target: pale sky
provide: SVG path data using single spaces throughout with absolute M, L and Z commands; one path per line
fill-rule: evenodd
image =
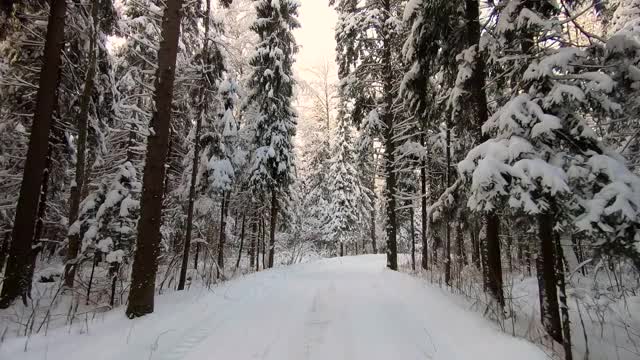
M 294 66 L 295 77 L 301 82 L 313 83 L 319 79 L 309 70 L 325 63 L 329 64 L 334 73 L 330 80 L 337 84 L 337 68 L 335 64 L 335 46 L 334 33 L 337 20 L 337 13 L 328 4 L 329 0 L 300 0 L 301 6 L 299 13 L 300 28 L 295 30 L 294 34 L 300 49 L 296 57 L 296 62 Z M 312 125 L 313 120 L 308 116 L 312 97 L 304 95 L 299 86 L 295 105 L 299 114 L 298 125 L 298 131 L 295 140 L 297 147 L 304 147 Z
M 300 78 L 307 80 L 305 70 L 322 63 L 326 60 L 334 63 L 335 57 L 335 49 L 334 30 L 337 19 L 337 15 L 333 8 L 329 7 L 328 0 L 300 0 L 301 4 L 299 20 L 301 24 L 301 28 L 295 31 L 296 40 L 301 47 L 300 51 L 297 55 L 295 69 Z

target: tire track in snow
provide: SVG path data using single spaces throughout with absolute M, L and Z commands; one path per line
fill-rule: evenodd
M 236 309 L 246 306 L 251 298 L 255 299 L 256 292 L 250 295 L 246 295 L 235 302 L 230 302 L 208 316 L 198 322 L 193 326 L 183 331 L 181 337 L 172 345 L 170 350 L 156 355 L 152 353 L 149 360 L 180 360 L 184 358 L 195 348 L 207 339 L 213 335 L 228 322 L 230 321 L 234 314 L 236 314 Z M 222 311 L 228 315 L 215 322 L 216 317 Z M 228 293 L 234 289 L 227 288 L 221 296 L 228 299 Z M 264 290 L 259 295 L 262 299 L 265 294 Z M 264 287 L 267 289 L 272 291 L 272 288 Z M 152 344 L 152 352 L 154 351 Z
M 304 322 L 303 359 L 310 360 L 316 358 L 323 359 L 323 356 L 313 356 L 317 353 L 313 350 L 318 350 L 325 342 L 327 330 L 332 322 L 330 303 L 332 297 L 335 297 L 336 292 L 335 283 L 332 282 L 328 288 L 322 289 L 317 291 L 313 298 L 307 317 Z

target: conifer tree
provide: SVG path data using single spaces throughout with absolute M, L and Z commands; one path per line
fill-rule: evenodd
M 333 239 L 337 251 L 341 256 L 345 254 L 345 248 L 355 248 L 359 240 L 361 231 L 364 227 L 370 205 L 366 187 L 362 185 L 354 164 L 354 152 L 351 144 L 352 138 L 348 122 L 344 117 L 340 117 L 334 138 L 334 144 L 332 148 L 332 155 L 328 177 L 331 200 L 326 209 L 325 233 Z
M 12 236 L 4 282 L 0 296 L 0 308 L 7 308 L 19 296 L 26 298 L 31 287 L 33 262 L 35 257 L 32 247 L 38 214 L 39 199 L 43 186 L 43 179 L 47 170 L 47 159 L 49 136 L 56 97 L 58 80 L 61 63 L 61 53 L 63 45 L 66 11 L 66 1 L 60 0 L 55 0 L 51 4 L 41 71 L 40 74 L 33 121 L 20 192 L 17 204 Z
M 268 267 L 274 266 L 275 236 L 279 207 L 286 197 L 293 180 L 294 159 L 292 138 L 295 134 L 297 114 L 291 105 L 295 83 L 292 68 L 297 47 L 292 31 L 300 26 L 297 19 L 299 3 L 294 0 L 284 0 L 277 2 L 258 0 L 256 4 L 257 18 L 251 29 L 258 34 L 259 40 L 256 50 L 250 60 L 253 69 L 248 84 L 250 91 L 247 100 L 248 106 L 252 107 L 255 114 L 252 124 L 254 131 L 254 141 L 256 148 L 252 156 L 251 185 L 257 191 L 262 191 L 270 195 L 270 231 L 268 252 Z

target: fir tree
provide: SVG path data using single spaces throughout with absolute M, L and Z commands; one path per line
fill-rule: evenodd
M 259 40 L 256 50 L 250 61 L 253 70 L 248 85 L 251 91 L 248 95 L 247 103 L 255 112 L 255 118 L 251 120 L 255 133 L 254 141 L 256 148 L 252 157 L 251 184 L 255 190 L 270 193 L 270 220 L 269 267 L 274 266 L 274 255 L 275 235 L 279 205 L 284 198 L 293 180 L 294 159 L 292 138 L 295 134 L 296 120 L 297 116 L 291 104 L 295 82 L 293 78 L 292 66 L 297 47 L 292 31 L 300 26 L 297 20 L 299 2 L 292 0 L 285 0 L 278 2 L 259 0 L 256 4 L 257 18 L 251 29 L 258 34 Z

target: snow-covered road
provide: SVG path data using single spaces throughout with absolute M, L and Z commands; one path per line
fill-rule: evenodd
M 294 360 L 417 359 L 461 360 L 470 359 L 513 360 L 546 359 L 545 354 L 528 342 L 498 332 L 493 324 L 457 304 L 444 292 L 408 275 L 386 270 L 384 256 L 361 256 L 325 260 L 262 272 L 229 282 L 212 290 L 196 290 L 159 297 L 155 314 L 132 321 L 126 319 L 120 310 L 92 321 L 82 318 L 72 327 L 50 331 L 48 336 L 36 336 L 28 340 L 26 353 L 25 338 L 10 339 L 0 346 L 0 359 L 97 360 L 205 360 L 238 360 L 247 359 Z

